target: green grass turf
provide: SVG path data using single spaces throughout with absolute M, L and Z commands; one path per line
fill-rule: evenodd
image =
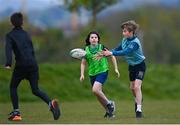
M 59 120 L 55 121 L 53 120 L 51 112 L 48 111 L 48 106 L 42 102 L 24 103 L 20 103 L 20 108 L 23 120 L 19 122 L 12 122 L 7 120 L 8 116 L 7 114 L 11 111 L 11 104 L 9 103 L 0 104 L 0 124 L 17 123 L 32 123 L 57 124 L 74 123 L 78 124 L 83 123 L 96 123 L 111 124 L 120 123 L 127 124 L 132 123 L 137 124 L 141 123 L 145 124 L 160 123 L 165 124 L 180 123 L 180 101 L 174 100 L 162 100 L 158 101 L 150 100 L 144 100 L 143 110 L 144 112 L 144 118 L 140 119 L 136 119 L 135 116 L 134 109 L 134 105 L 133 101 L 121 100 L 115 100 L 116 102 L 116 117 L 113 119 L 104 119 L 103 116 L 105 112 L 103 108 L 101 106 L 96 100 L 93 100 L 89 102 L 88 101 L 76 102 L 64 102 L 60 103 L 62 114 Z

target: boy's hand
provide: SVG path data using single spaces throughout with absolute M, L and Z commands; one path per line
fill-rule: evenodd
M 81 83 L 84 79 L 84 75 L 81 75 L 80 78 Z
M 112 55 L 112 52 L 106 49 L 101 53 L 105 56 L 108 56 Z
M 115 74 L 116 72 L 118 79 L 120 76 L 120 74 L 118 69 L 115 69 Z
M 5 66 L 5 69 L 11 69 L 11 66 Z

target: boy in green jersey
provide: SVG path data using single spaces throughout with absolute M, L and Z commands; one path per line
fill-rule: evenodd
M 82 59 L 81 66 L 81 72 L 80 81 L 83 81 L 84 79 L 84 74 L 86 63 L 88 64 L 89 73 L 90 80 L 92 87 L 92 91 L 97 98 L 101 105 L 105 108 L 106 112 L 104 116 L 104 117 L 111 118 L 115 117 L 114 113 L 115 111 L 115 105 L 114 101 L 110 101 L 105 95 L 102 90 L 103 85 L 107 79 L 109 67 L 108 66 L 107 58 L 105 57 L 101 58 L 100 60 L 96 60 L 95 58 L 99 52 L 100 54 L 100 52 L 106 48 L 101 44 L 99 43 L 100 41 L 100 37 L 98 33 L 93 31 L 89 33 L 86 39 L 86 48 L 85 46 L 86 56 Z M 115 69 L 116 72 L 119 78 L 120 74 L 118 70 L 116 59 L 113 55 L 112 57 L 112 61 L 114 65 Z

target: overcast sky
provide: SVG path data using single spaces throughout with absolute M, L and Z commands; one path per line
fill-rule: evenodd
M 62 5 L 63 4 L 63 0 L 0 0 L 0 4 L 1 6 L 0 11 L 5 9 L 9 7 L 10 8 L 14 8 L 18 10 L 20 8 L 22 8 L 22 3 L 25 3 L 25 5 L 28 10 L 35 9 L 44 9 L 48 7 L 59 5 Z

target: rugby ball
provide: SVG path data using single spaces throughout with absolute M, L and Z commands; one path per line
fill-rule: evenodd
M 81 59 L 86 55 L 86 51 L 80 48 L 74 48 L 76 49 L 72 49 L 70 52 L 70 56 L 76 59 Z

